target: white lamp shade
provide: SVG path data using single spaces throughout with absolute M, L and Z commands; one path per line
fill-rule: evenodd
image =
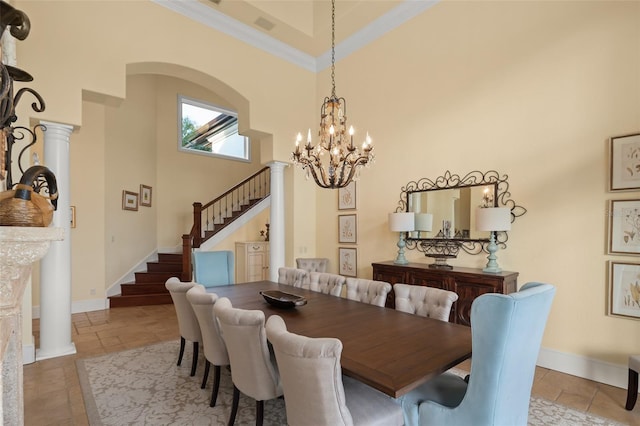
M 415 213 L 415 230 L 420 231 L 432 231 L 433 215 L 428 213 Z
M 477 208 L 476 213 L 476 229 L 479 231 L 507 231 L 511 229 L 511 210 L 506 207 L 499 207 L 497 208 Z
M 401 212 L 399 213 L 389 213 L 388 217 L 390 230 L 396 232 L 406 232 L 415 230 L 415 214 L 412 212 Z

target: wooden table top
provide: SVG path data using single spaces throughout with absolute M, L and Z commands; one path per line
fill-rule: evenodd
M 236 308 L 264 311 L 266 317 L 276 314 L 282 316 L 290 332 L 311 337 L 332 337 L 340 339 L 343 344 L 341 363 L 343 372 L 393 397 L 399 397 L 435 376 L 471 357 L 471 331 L 468 327 L 409 314 L 299 288 L 267 281 L 261 281 L 218 287 L 211 287 L 206 290 L 222 297 L 228 297 Z M 277 290 L 306 297 L 308 304 L 292 309 L 281 309 L 268 304 L 259 292 L 264 290 Z

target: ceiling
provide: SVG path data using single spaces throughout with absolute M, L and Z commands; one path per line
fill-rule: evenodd
M 324 0 L 151 0 L 156 3 L 204 24 L 233 36 L 257 47 L 316 72 L 330 65 L 331 33 L 331 1 Z M 388 31 L 398 26 L 437 3 L 440 0 L 336 0 L 335 10 L 336 48 L 336 59 L 344 57 Z

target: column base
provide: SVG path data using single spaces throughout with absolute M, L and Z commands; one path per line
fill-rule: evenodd
M 57 357 L 76 354 L 77 353 L 75 345 L 72 341 L 68 346 L 52 350 L 48 350 L 36 349 L 36 361 L 39 361 Z

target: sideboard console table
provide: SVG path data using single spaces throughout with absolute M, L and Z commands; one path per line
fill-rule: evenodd
M 418 263 L 409 263 L 405 265 L 399 265 L 389 261 L 373 263 L 373 280 L 388 282 L 392 284 L 401 283 L 439 288 L 455 292 L 459 297 L 452 307 L 450 321 L 459 324 L 470 326 L 470 317 L 471 305 L 474 299 L 482 294 L 489 292 L 507 294 L 517 291 L 517 278 L 519 274 L 515 272 L 503 271 L 497 274 L 485 273 L 481 269 L 458 267 L 447 269 L 430 268 L 428 264 Z M 392 289 L 387 298 L 386 307 L 395 308 L 395 297 Z

